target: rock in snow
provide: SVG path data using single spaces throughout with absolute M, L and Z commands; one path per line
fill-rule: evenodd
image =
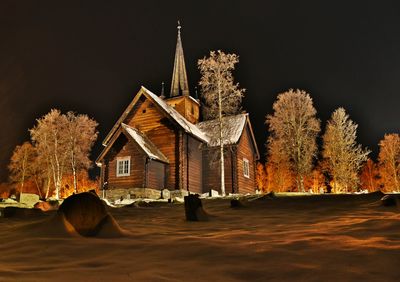
M 117 237 L 123 235 L 123 232 L 114 219 L 107 211 L 104 203 L 95 193 L 89 192 L 85 192 L 83 193 L 75 194 L 67 198 L 60 206 L 58 212 L 58 216 L 64 217 L 67 222 L 74 228 L 76 232 L 83 236 L 112 237 Z

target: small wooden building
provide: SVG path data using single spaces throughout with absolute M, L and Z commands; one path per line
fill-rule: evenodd
M 198 101 L 190 96 L 187 79 L 180 33 L 180 27 L 178 27 L 178 35 L 173 76 L 170 97 L 158 96 L 144 87 L 141 88 L 103 141 L 104 148 L 95 163 L 101 168 L 101 185 L 110 191 L 118 189 L 123 194 L 130 194 L 123 192 L 139 188 L 149 188 L 158 191 L 163 189 L 188 191 L 196 193 L 205 193 L 212 189 L 220 191 L 220 172 L 215 157 L 219 147 L 219 124 L 217 120 L 206 121 L 200 122 L 200 105 Z M 225 180 L 227 193 L 253 193 L 256 187 L 255 178 L 256 161 L 259 155 L 248 114 L 241 114 L 233 116 L 223 117 L 223 123 L 225 154 Z

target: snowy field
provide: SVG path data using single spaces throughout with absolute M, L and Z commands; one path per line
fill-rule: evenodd
M 229 200 L 203 200 L 204 209 L 211 215 L 208 222 L 185 222 L 183 204 L 154 203 L 144 207 L 127 207 L 109 210 L 121 226 L 131 234 L 127 237 L 110 239 L 69 237 L 55 225 L 47 223 L 54 213 L 0 218 L 0 281 L 400 281 L 400 213 L 396 207 L 384 207 L 379 204 L 380 195 L 353 195 L 327 196 L 283 197 L 250 201 L 247 207 L 231 209 Z

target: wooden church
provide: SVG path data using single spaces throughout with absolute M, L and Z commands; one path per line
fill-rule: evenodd
M 219 148 L 219 125 L 218 120 L 200 121 L 200 104 L 198 100 L 190 96 L 179 25 L 171 89 L 169 97 L 165 97 L 163 93 L 159 96 L 153 93 L 144 87 L 140 89 L 103 141 L 104 148 L 95 162 L 101 168 L 101 186 L 106 195 L 111 195 L 115 198 L 135 195 L 137 191 L 142 190 L 152 191 L 155 196 L 163 189 L 183 191 L 194 193 L 206 193 L 212 189 L 220 192 L 220 168 L 212 160 Z M 224 145 L 225 149 L 225 193 L 254 193 L 256 188 L 255 176 L 256 160 L 260 158 L 248 113 L 223 118 Z

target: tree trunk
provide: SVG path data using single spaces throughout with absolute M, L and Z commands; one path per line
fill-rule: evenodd
M 220 160 L 221 180 L 221 192 L 222 196 L 225 196 L 225 180 L 224 161 L 224 147 L 223 142 L 222 123 L 222 101 L 220 85 L 219 80 L 218 81 L 218 96 L 219 116 L 219 131 L 220 151 Z

